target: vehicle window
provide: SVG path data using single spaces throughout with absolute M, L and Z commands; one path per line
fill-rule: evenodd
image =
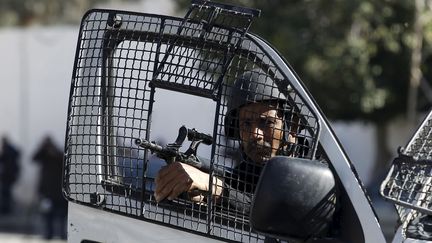
M 283 150 L 274 153 L 270 150 L 272 156 L 278 154 L 311 158 L 315 155 L 319 131 L 317 118 L 289 83 L 289 78 L 255 41 L 251 36 L 244 37 L 236 30 L 226 29 L 221 25 L 214 26 L 209 33 L 205 33 L 205 22 L 193 22 L 183 23 L 183 19 L 161 16 L 106 12 L 97 10 L 89 13 L 83 23 L 74 71 L 68 118 L 64 187 L 69 200 L 136 218 L 149 220 L 202 233 L 212 237 L 244 242 L 264 241 L 264 236 L 256 234 L 249 226 L 249 209 L 261 166 L 257 163 L 245 163 L 245 156 L 253 157 L 253 149 L 243 152 L 247 140 L 242 138 L 253 135 L 240 130 L 237 116 L 244 105 L 263 101 L 277 111 L 273 113 L 271 121 L 284 120 L 270 135 Z M 156 201 L 154 197 L 154 179 L 160 168 L 166 165 L 165 161 L 136 144 L 136 139 L 142 139 L 163 146 L 174 142 L 182 125 L 213 137 L 211 145 L 200 144 L 196 153 L 207 166 L 204 171 L 223 183 L 215 184 L 214 179 L 209 180 L 208 188 L 219 187 L 222 192 L 216 199 L 211 191 L 204 192 L 202 201 L 197 202 L 181 196 L 173 200 Z M 243 86 L 249 93 L 245 103 L 240 103 L 234 108 L 230 103 L 233 98 L 240 96 L 232 92 L 237 82 L 249 72 L 264 80 L 259 89 Z M 270 124 L 269 119 L 260 118 L 261 111 L 247 120 L 262 128 L 263 124 Z M 192 141 L 185 140 L 178 152 L 185 152 Z M 115 19 L 121 19 L 121 24 L 116 24 Z M 274 125 L 263 126 L 274 129 Z M 296 142 L 290 142 L 294 136 Z

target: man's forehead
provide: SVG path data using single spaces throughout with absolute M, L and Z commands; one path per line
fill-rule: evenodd
M 243 116 L 252 116 L 256 115 L 257 116 L 262 114 L 263 113 L 271 113 L 276 112 L 277 108 L 277 103 L 273 102 L 256 102 L 258 103 L 253 103 L 245 105 L 240 108 L 240 115 Z

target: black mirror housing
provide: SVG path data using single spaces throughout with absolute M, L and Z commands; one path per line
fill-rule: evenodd
M 325 237 L 332 222 L 336 206 L 336 192 L 335 181 L 332 171 L 324 164 L 316 160 L 312 160 L 288 157 L 284 156 L 277 156 L 270 159 L 265 165 L 256 189 L 252 206 L 250 221 L 251 225 L 255 231 L 268 236 L 285 239 L 308 240 L 306 239 Z

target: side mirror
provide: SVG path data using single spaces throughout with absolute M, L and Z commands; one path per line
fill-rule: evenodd
M 336 197 L 335 180 L 331 171 L 328 166 L 318 161 L 281 156 L 277 156 L 272 158 L 266 163 L 257 186 L 254 196 L 251 213 L 250 223 L 254 230 L 264 235 L 289 240 L 303 240 L 324 237 L 332 222 L 335 211 L 336 203 Z

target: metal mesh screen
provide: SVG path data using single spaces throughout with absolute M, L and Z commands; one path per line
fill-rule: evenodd
M 432 214 L 432 188 L 430 188 L 432 176 L 431 172 L 432 166 L 432 112 L 427 116 L 406 147 L 400 151 L 400 156 L 394 160 L 391 169 L 382 185 L 381 191 L 384 196 L 398 204 L 398 211 L 401 221 L 405 221 L 407 215 L 410 211 L 405 209 L 404 207 L 418 210 L 424 213 Z
M 206 6 L 201 3 L 194 5 L 184 19 L 171 17 L 104 10 L 92 10 L 83 19 L 77 49 L 70 96 L 67 127 L 64 190 L 69 200 L 136 218 L 160 222 L 172 226 L 223 239 L 245 242 L 261 242 L 265 238 L 253 232 L 249 225 L 249 207 L 262 164 L 255 161 L 275 155 L 282 155 L 314 158 L 319 134 L 319 125 L 316 117 L 291 85 L 287 77 L 247 32 L 252 18 L 256 13 L 252 10 L 241 10 L 219 5 Z M 154 195 L 156 173 L 167 163 L 134 143 L 136 139 L 157 140 L 155 128 L 159 124 L 154 121 L 157 105 L 167 100 L 175 112 L 179 103 L 172 95 L 161 95 L 165 90 L 200 98 L 213 103 L 212 109 L 201 109 L 194 111 L 197 116 L 183 122 L 188 126 L 201 116 L 208 116 L 214 122 L 207 132 L 214 140 L 206 156 L 208 161 L 205 172 L 210 175 L 208 188 L 220 189 L 221 194 L 213 195 L 217 190 L 202 192 L 204 200 L 196 203 L 182 196 L 172 200 L 156 201 Z M 265 129 L 272 129 L 271 141 L 277 145 L 249 145 L 249 150 L 245 148 L 245 141 L 256 135 L 255 131 L 239 128 L 248 122 L 257 122 Z M 263 113 L 241 108 L 251 104 L 259 105 L 266 104 L 275 112 L 263 118 Z M 230 102 L 239 90 L 246 93 L 243 103 L 235 107 Z M 161 119 L 171 121 L 169 112 L 162 113 Z M 247 80 L 248 85 L 238 86 L 238 80 Z M 178 134 L 170 134 L 169 139 L 173 138 Z

